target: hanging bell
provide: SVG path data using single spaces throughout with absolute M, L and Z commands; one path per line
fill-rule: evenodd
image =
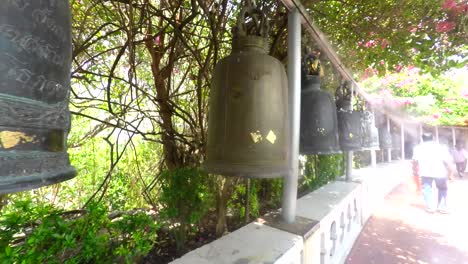
M 401 136 L 399 132 L 395 132 L 395 131 L 391 134 L 392 142 L 392 148 L 395 149 L 401 149 Z
M 203 167 L 209 172 L 223 175 L 262 178 L 284 177 L 289 171 L 289 141 L 288 86 L 286 73 L 284 67 L 280 61 L 268 55 L 268 25 L 265 14 L 257 8 L 248 4 L 241 12 L 234 33 L 232 54 L 217 63 L 211 85 L 207 145 L 207 157 Z M 247 14 L 252 17 L 249 23 L 245 23 Z M 251 35 L 252 29 L 257 29 L 255 33 Z M 251 25 L 258 22 L 258 25 Z
M 392 147 L 392 137 L 390 133 L 387 129 L 386 127 L 381 127 L 378 129 L 379 137 L 379 141 L 380 149 L 391 149 Z
M 361 111 L 354 111 L 351 102 L 352 92 L 349 84 L 346 82 L 338 88 L 337 93 L 337 111 L 339 134 L 339 141 L 341 150 L 346 151 L 355 151 L 362 150 L 362 140 L 361 117 Z
M 312 66 L 318 60 L 314 57 L 310 55 L 305 58 L 302 71 L 301 103 L 300 144 L 300 153 L 305 155 L 318 154 L 330 154 L 339 153 L 338 129 L 336 108 L 333 98 L 328 92 L 320 90 L 320 75 L 310 72 Z
M 68 1 L 5 1 L 0 9 L 0 194 L 16 192 L 53 184 L 72 178 L 76 175 L 75 169 L 70 166 L 66 143 L 70 125 L 70 113 L 68 108 L 70 84 L 71 52 L 71 19 Z
M 361 117 L 362 127 L 362 144 L 363 148 L 369 150 L 373 149 L 374 150 L 379 149 L 379 133 L 377 128 L 375 125 L 375 120 L 374 115 L 371 111 L 365 110 L 362 113 Z

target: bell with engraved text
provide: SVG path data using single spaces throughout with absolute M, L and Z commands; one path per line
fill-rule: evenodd
M 392 137 L 390 133 L 386 127 L 382 127 L 380 128 L 379 129 L 379 141 L 380 149 L 391 149 L 392 147 Z
M 287 78 L 284 67 L 280 61 L 268 55 L 268 26 L 265 14 L 249 3 L 241 12 L 234 33 L 232 54 L 217 63 L 211 85 L 209 107 L 207 149 L 207 158 L 203 165 L 207 172 L 230 176 L 265 178 L 284 177 L 289 171 L 289 154 L 288 99 Z M 252 17 L 249 23 L 245 23 L 247 14 Z
M 367 110 L 364 110 L 361 115 L 362 133 L 362 145 L 364 149 L 369 150 L 375 150 L 379 149 L 379 133 L 377 128 L 375 125 L 375 120 L 374 115 L 371 111 Z
M 346 151 L 358 151 L 363 149 L 362 144 L 362 140 L 361 117 L 362 112 L 354 110 L 352 105 L 351 100 L 352 95 L 351 86 L 348 82 L 344 82 L 337 90 L 336 94 L 337 98 L 336 107 L 337 105 L 337 111 L 339 134 L 339 141 L 341 150 Z
M 21 1 L 2 1 L 0 12 L 0 194 L 11 193 L 53 184 L 72 178 L 76 175 L 76 171 L 70 164 L 67 152 L 67 136 L 70 129 L 70 113 L 68 108 L 70 85 L 71 47 L 71 17 L 68 1 L 36 0 L 25 0 Z
M 317 58 L 309 54 L 304 60 L 302 71 L 301 101 L 300 146 L 300 153 L 305 155 L 320 154 L 329 154 L 340 153 L 338 134 L 338 126 L 336 109 L 334 100 L 329 93 L 320 89 L 320 70 L 315 68 L 320 66 Z

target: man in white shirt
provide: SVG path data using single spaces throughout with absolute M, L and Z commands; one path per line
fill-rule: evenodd
M 434 205 L 432 199 L 432 184 L 435 180 L 438 191 L 438 203 L 437 210 L 442 213 L 447 213 L 447 179 L 452 177 L 453 170 L 452 167 L 452 159 L 447 147 L 439 144 L 433 140 L 433 135 L 430 133 L 424 133 L 422 138 L 423 142 L 414 148 L 413 159 L 417 164 L 419 169 L 419 175 L 421 178 L 422 187 L 424 199 L 426 203 L 426 210 L 431 213 L 435 211 Z
M 462 143 L 461 142 L 457 142 L 457 143 L 454 150 L 453 151 L 453 158 L 456 165 L 457 170 L 458 174 L 459 177 L 463 177 L 463 174 L 466 168 L 467 160 L 468 155 Z

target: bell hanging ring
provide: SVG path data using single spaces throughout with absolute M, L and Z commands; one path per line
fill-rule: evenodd
M 251 3 L 240 12 L 237 25 L 234 31 L 234 35 L 231 54 L 220 61 L 216 65 L 210 89 L 207 148 L 207 156 L 203 166 L 206 171 L 227 176 L 233 176 L 266 178 L 283 177 L 290 171 L 289 158 L 289 135 L 288 86 L 286 73 L 284 67 L 280 61 L 268 55 L 268 23 L 266 15 Z M 252 16 L 250 22 L 246 23 L 246 16 Z

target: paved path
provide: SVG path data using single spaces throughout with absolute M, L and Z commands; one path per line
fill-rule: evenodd
M 401 185 L 387 197 L 382 207 L 376 211 L 366 224 L 348 257 L 346 264 L 364 264 L 368 263 L 383 264 L 409 263 L 426 264 L 438 263 L 443 264 L 468 264 L 468 175 L 463 179 L 457 179 L 449 184 L 448 201 L 452 213 L 448 215 L 443 215 L 438 213 L 430 214 L 424 211 L 422 195 L 415 195 L 414 186 L 410 181 Z

